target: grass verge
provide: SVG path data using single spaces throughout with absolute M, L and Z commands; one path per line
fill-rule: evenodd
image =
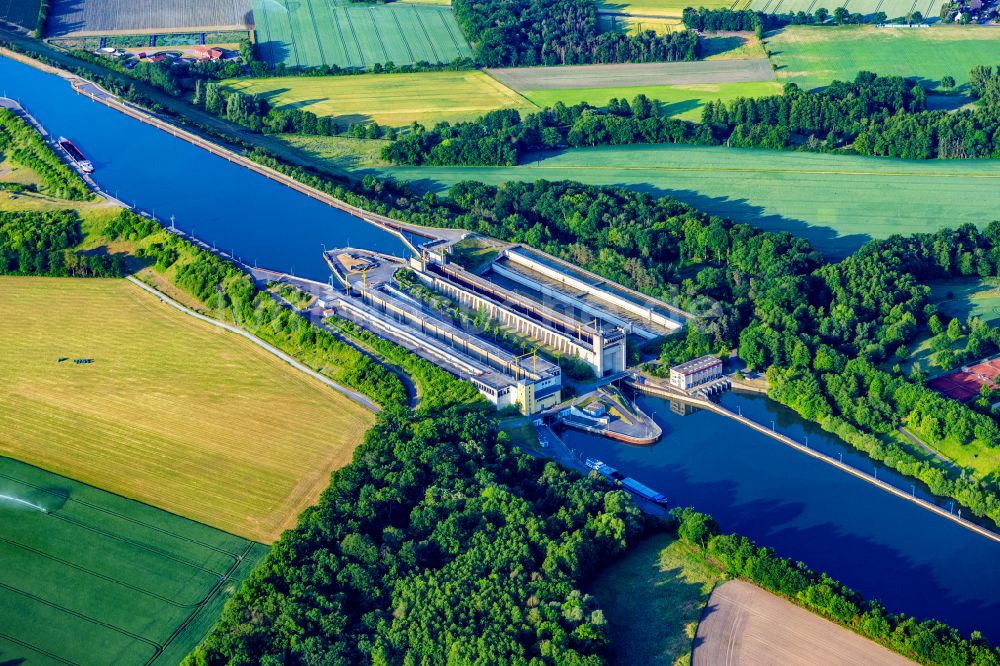
M 600 574 L 592 583 L 589 592 L 597 598 L 606 615 L 612 644 L 612 662 L 618 664 L 644 664 L 650 666 L 689 664 L 692 644 L 699 619 L 715 585 L 722 579 L 721 571 L 710 563 L 704 556 L 671 534 L 658 534 L 639 544 Z

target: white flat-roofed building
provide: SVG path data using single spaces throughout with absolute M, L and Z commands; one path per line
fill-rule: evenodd
M 722 377 L 722 361 L 717 357 L 706 355 L 670 368 L 670 386 L 686 390 Z

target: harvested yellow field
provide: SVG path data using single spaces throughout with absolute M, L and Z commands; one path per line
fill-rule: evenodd
M 698 626 L 691 662 L 693 666 L 715 666 L 721 664 L 782 664 L 786 666 L 837 666 L 845 664 L 863 664 L 867 666 L 912 666 L 913 662 L 872 641 L 745 581 L 733 580 L 716 587 L 707 603 L 709 609 Z
M 320 116 L 332 116 L 341 125 L 372 121 L 383 125 L 401 127 L 416 121 L 429 127 L 440 120 L 452 122 L 475 119 L 487 111 L 504 108 L 515 108 L 528 112 L 537 110 L 533 104 L 510 88 L 479 71 L 431 72 L 395 74 L 373 74 L 326 77 L 295 77 L 228 80 L 224 85 L 229 89 L 262 96 L 274 107 L 288 106 L 312 112 Z
M 270 543 L 328 486 L 330 471 L 346 464 L 375 416 L 326 386 L 302 374 L 242 338 L 180 313 L 125 280 L 0 277 L 0 455 L 5 455 L 245 537 Z

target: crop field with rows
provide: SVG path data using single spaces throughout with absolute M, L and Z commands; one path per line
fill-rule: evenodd
M 305 67 L 327 65 L 345 67 L 365 67 L 378 63 L 409 64 L 424 61 L 433 63 L 450 62 L 458 58 L 471 56 L 471 51 L 456 22 L 450 7 L 418 4 L 392 3 L 384 5 L 355 4 L 317 0 L 253 0 L 259 56 L 272 64 Z
M 203 638 L 241 582 L 267 552 L 266 547 L 149 506 L 77 482 L 7 458 L 0 458 L 0 523 L 4 526 L 0 547 L 0 652 L 5 664 L 32 663 L 177 664 Z

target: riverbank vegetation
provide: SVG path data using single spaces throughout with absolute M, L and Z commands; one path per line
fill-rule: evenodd
M 35 129 L 9 109 L 0 108 L 0 152 L 15 163 L 24 166 L 36 174 L 43 184 L 43 191 L 52 196 L 73 201 L 84 201 L 92 199 L 92 195 L 79 175 L 56 154 Z
M 123 212 L 104 232 L 110 240 L 125 238 L 135 243 L 132 251 L 137 257 L 149 261 L 164 278 L 195 298 L 207 314 L 222 321 L 231 322 L 301 360 L 312 368 L 336 381 L 358 390 L 383 406 L 408 404 L 407 392 L 400 380 L 367 356 L 279 304 L 265 291 L 258 290 L 251 277 L 233 265 L 175 235 L 168 233 L 157 224 L 128 211 Z
M 904 614 L 892 613 L 876 600 L 868 600 L 825 574 L 811 570 L 805 564 L 780 557 L 773 550 L 759 546 L 746 537 L 733 534 L 721 534 L 718 527 L 710 517 L 689 509 L 675 509 L 671 514 L 677 525 L 677 531 L 681 539 L 721 566 L 727 576 L 746 579 L 807 609 L 842 625 L 920 664 L 1000 664 L 1000 654 L 976 632 L 968 639 L 954 629 L 934 620 L 919 621 Z
M 124 259 L 118 255 L 97 254 L 81 251 L 80 246 L 84 239 L 80 215 L 74 210 L 57 211 L 26 211 L 0 212 L 0 275 L 21 275 L 71 277 L 121 277 L 127 271 Z

